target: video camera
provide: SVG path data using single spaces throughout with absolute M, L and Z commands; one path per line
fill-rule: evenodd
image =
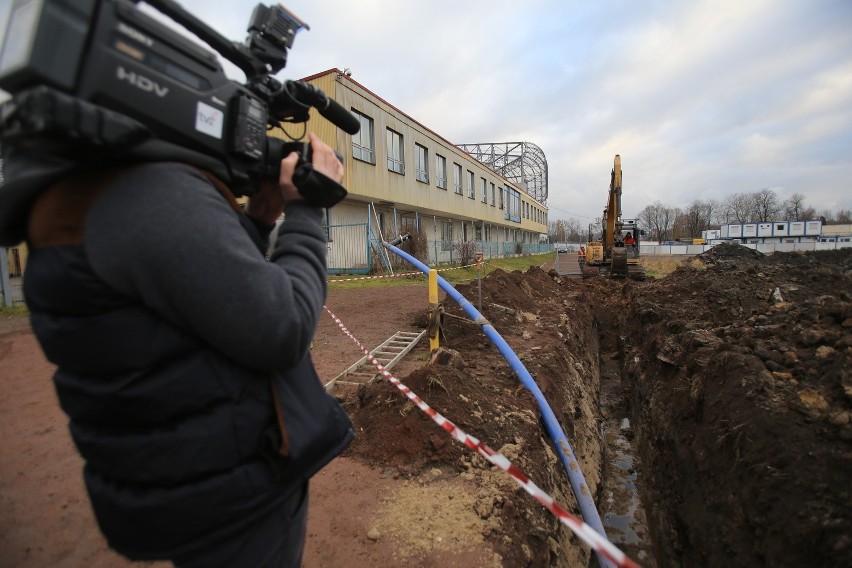
M 296 33 L 310 26 L 281 6 L 269 7 L 259 4 L 251 14 L 246 42 L 238 43 L 227 40 L 172 0 L 146 0 L 147 4 L 183 27 L 246 73 L 244 85 L 228 79 L 216 55 L 174 31 L 136 6 L 139 0 L 13 0 L 0 56 L 0 87 L 13 95 L 0 109 L 0 145 L 53 153 L 85 162 L 116 160 L 181 161 L 204 169 L 222 179 L 239 196 L 255 192 L 262 178 L 277 179 L 281 159 L 295 149 L 301 156 L 293 181 L 309 204 L 330 208 L 347 194 L 343 187 L 312 169 L 307 152 L 309 144 L 268 136 L 266 131 L 283 123 L 306 123 L 311 107 L 348 134 L 357 134 L 360 124 L 352 114 L 311 84 L 289 80 L 280 82 L 271 75 L 284 68 Z

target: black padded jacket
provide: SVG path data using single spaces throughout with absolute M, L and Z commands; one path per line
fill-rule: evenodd
M 209 181 L 195 169 L 176 164 L 148 164 L 122 173 L 85 200 L 82 243 L 31 244 L 23 287 L 34 330 L 49 360 L 57 365 L 55 383 L 62 409 L 69 415 L 72 438 L 85 461 L 84 478 L 99 525 L 111 546 L 132 559 L 155 559 L 187 554 L 247 527 L 282 503 L 315 471 L 340 452 L 352 437 L 347 418 L 338 407 L 322 418 L 336 434 L 334 447 L 314 458 L 310 469 L 281 482 L 281 471 L 269 465 L 268 436 L 276 423 L 269 376 L 285 393 L 290 380 L 317 379 L 308 350 L 325 297 L 325 239 L 319 210 L 299 202 L 289 204 L 270 262 L 265 259 L 266 232 L 233 211 Z M 45 214 L 37 200 L 29 230 Z M 65 188 L 64 199 L 78 202 L 74 187 Z M 66 210 L 61 196 L 53 207 Z

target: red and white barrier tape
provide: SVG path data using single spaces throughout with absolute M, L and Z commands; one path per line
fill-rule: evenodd
M 376 279 L 393 278 L 416 275 L 427 276 L 422 272 L 409 272 L 390 275 L 385 275 L 371 276 L 343 279 L 330 279 L 326 281 L 329 283 L 348 282 L 362 280 Z M 475 264 L 468 265 L 441 269 L 436 269 L 437 272 L 443 272 L 468 268 L 477 265 Z
M 549 495 L 536 485 L 504 456 L 498 453 L 476 438 L 465 433 L 452 422 L 430 407 L 418 396 L 383 367 L 345 326 L 340 319 L 324 306 L 325 311 L 330 315 L 344 333 L 348 336 L 379 370 L 381 374 L 401 391 L 437 424 L 458 441 L 475 451 L 492 464 L 504 471 L 534 498 L 557 517 L 561 523 L 565 525 L 594 550 L 619 567 L 632 568 L 640 567 L 602 535 L 560 505 Z

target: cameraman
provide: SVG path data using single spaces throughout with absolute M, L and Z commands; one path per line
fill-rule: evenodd
M 34 331 L 48 359 L 57 366 L 54 382 L 75 443 L 85 461 L 84 478 L 97 520 L 111 547 L 131 559 L 169 559 L 179 566 L 299 566 L 306 533 L 308 478 L 342 451 L 352 436 L 348 417 L 322 389 L 308 352 L 326 296 L 326 242 L 321 209 L 306 204 L 292 182 L 297 154 L 282 159 L 278 181 L 265 183 L 242 213 L 224 183 L 189 165 L 162 162 L 93 167 L 76 165 L 37 151 L 4 147 L 4 184 L 0 188 L 0 210 L 16 207 L 13 215 L 0 215 L 0 245 L 26 238 L 30 250 L 24 288 Z M 311 134 L 314 170 L 339 183 L 344 169 L 330 147 Z M 265 258 L 268 234 L 282 211 L 286 214 L 269 261 Z M 324 445 L 298 458 L 284 447 L 301 448 L 325 435 Z M 292 400 L 294 388 L 308 401 L 302 417 Z M 310 403 L 330 410 L 317 416 Z

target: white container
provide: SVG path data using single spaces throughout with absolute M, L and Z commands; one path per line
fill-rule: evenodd
M 822 230 L 821 221 L 805 221 L 805 235 L 820 235 Z
M 772 223 L 773 227 L 773 236 L 789 236 L 789 223 L 785 221 L 786 222 L 776 222 Z
M 773 223 L 758 223 L 757 230 L 757 236 L 762 237 L 768 237 L 773 235 Z
M 791 221 L 789 224 L 789 236 L 805 236 L 805 221 Z
M 729 224 L 721 226 L 721 238 L 738 238 L 742 237 L 742 225 L 738 224 Z
M 742 238 L 757 237 L 757 224 L 744 224 L 742 227 Z

